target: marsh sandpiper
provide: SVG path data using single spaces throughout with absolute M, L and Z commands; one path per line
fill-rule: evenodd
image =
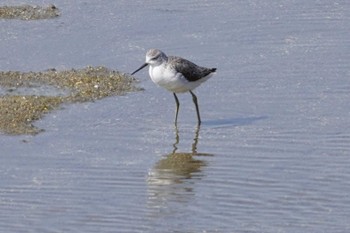
M 187 60 L 180 57 L 172 56 L 168 56 L 163 52 L 157 49 L 150 49 L 146 54 L 146 60 L 144 64 L 139 68 L 130 75 L 132 75 L 149 65 L 149 74 L 153 82 L 158 85 L 164 88 L 173 93 L 175 100 L 176 104 L 175 121 L 175 125 L 177 125 L 177 121 L 179 109 L 180 104 L 176 93 L 180 93 L 189 92 L 192 96 L 193 101 L 195 105 L 197 114 L 198 121 L 198 125 L 200 125 L 201 121 L 198 104 L 197 96 L 191 91 L 207 80 L 211 77 L 216 70 L 216 68 L 208 68 L 199 66 Z

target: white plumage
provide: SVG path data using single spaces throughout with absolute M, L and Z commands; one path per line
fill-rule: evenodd
M 175 124 L 177 124 L 177 119 L 179 107 L 179 102 L 176 93 L 190 92 L 196 107 L 197 114 L 198 120 L 198 124 L 202 123 L 201 122 L 198 105 L 197 98 L 192 91 L 194 89 L 204 82 L 209 79 L 216 70 L 216 68 L 207 68 L 199 66 L 185 59 L 179 57 L 173 56 L 167 56 L 161 51 L 157 49 L 150 49 L 146 54 L 146 60 L 144 64 L 138 69 L 131 74 L 134 74 L 148 65 L 149 65 L 149 74 L 153 82 L 169 91 L 173 92 L 175 98 L 177 109 L 176 107 Z

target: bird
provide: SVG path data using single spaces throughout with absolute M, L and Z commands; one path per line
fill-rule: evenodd
M 201 84 L 206 81 L 216 72 L 216 68 L 208 68 L 197 65 L 190 61 L 180 57 L 176 56 L 167 56 L 165 53 L 158 49 L 151 49 L 147 51 L 146 56 L 145 63 L 131 74 L 132 76 L 139 71 L 149 65 L 149 74 L 152 81 L 159 86 L 164 88 L 173 93 L 175 100 L 176 105 L 175 118 L 175 126 L 177 126 L 177 122 L 180 103 L 176 94 L 181 93 L 189 92 L 195 105 L 198 121 L 198 125 L 200 125 L 201 121 L 197 97 L 192 91 Z

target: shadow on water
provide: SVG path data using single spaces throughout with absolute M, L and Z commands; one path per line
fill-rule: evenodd
M 261 116 L 257 117 L 253 117 L 237 118 L 219 119 L 206 121 L 201 124 L 203 125 L 215 128 L 228 127 L 234 127 L 238 126 L 249 125 L 257 121 L 264 120 L 268 118 L 267 116 Z
M 208 162 L 198 159 L 198 156 L 213 156 L 212 154 L 206 153 L 200 153 L 197 151 L 197 147 L 199 140 L 200 127 L 196 127 L 195 133 L 192 144 L 191 152 L 177 152 L 180 139 L 179 131 L 175 127 L 175 142 L 173 146 L 172 152 L 163 156 L 162 157 L 149 172 L 147 181 L 148 185 L 149 201 L 149 207 L 157 210 L 167 209 L 169 202 L 186 203 L 194 194 L 194 189 L 195 181 L 201 179 L 202 175 L 202 168 L 206 166 Z

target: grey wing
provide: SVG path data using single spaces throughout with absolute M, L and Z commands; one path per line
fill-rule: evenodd
M 167 58 L 170 59 L 170 63 L 176 71 L 181 73 L 187 80 L 191 82 L 196 81 L 208 75 L 216 70 L 215 68 L 211 69 L 203 67 L 201 67 L 185 59 L 178 57 L 171 57 Z

